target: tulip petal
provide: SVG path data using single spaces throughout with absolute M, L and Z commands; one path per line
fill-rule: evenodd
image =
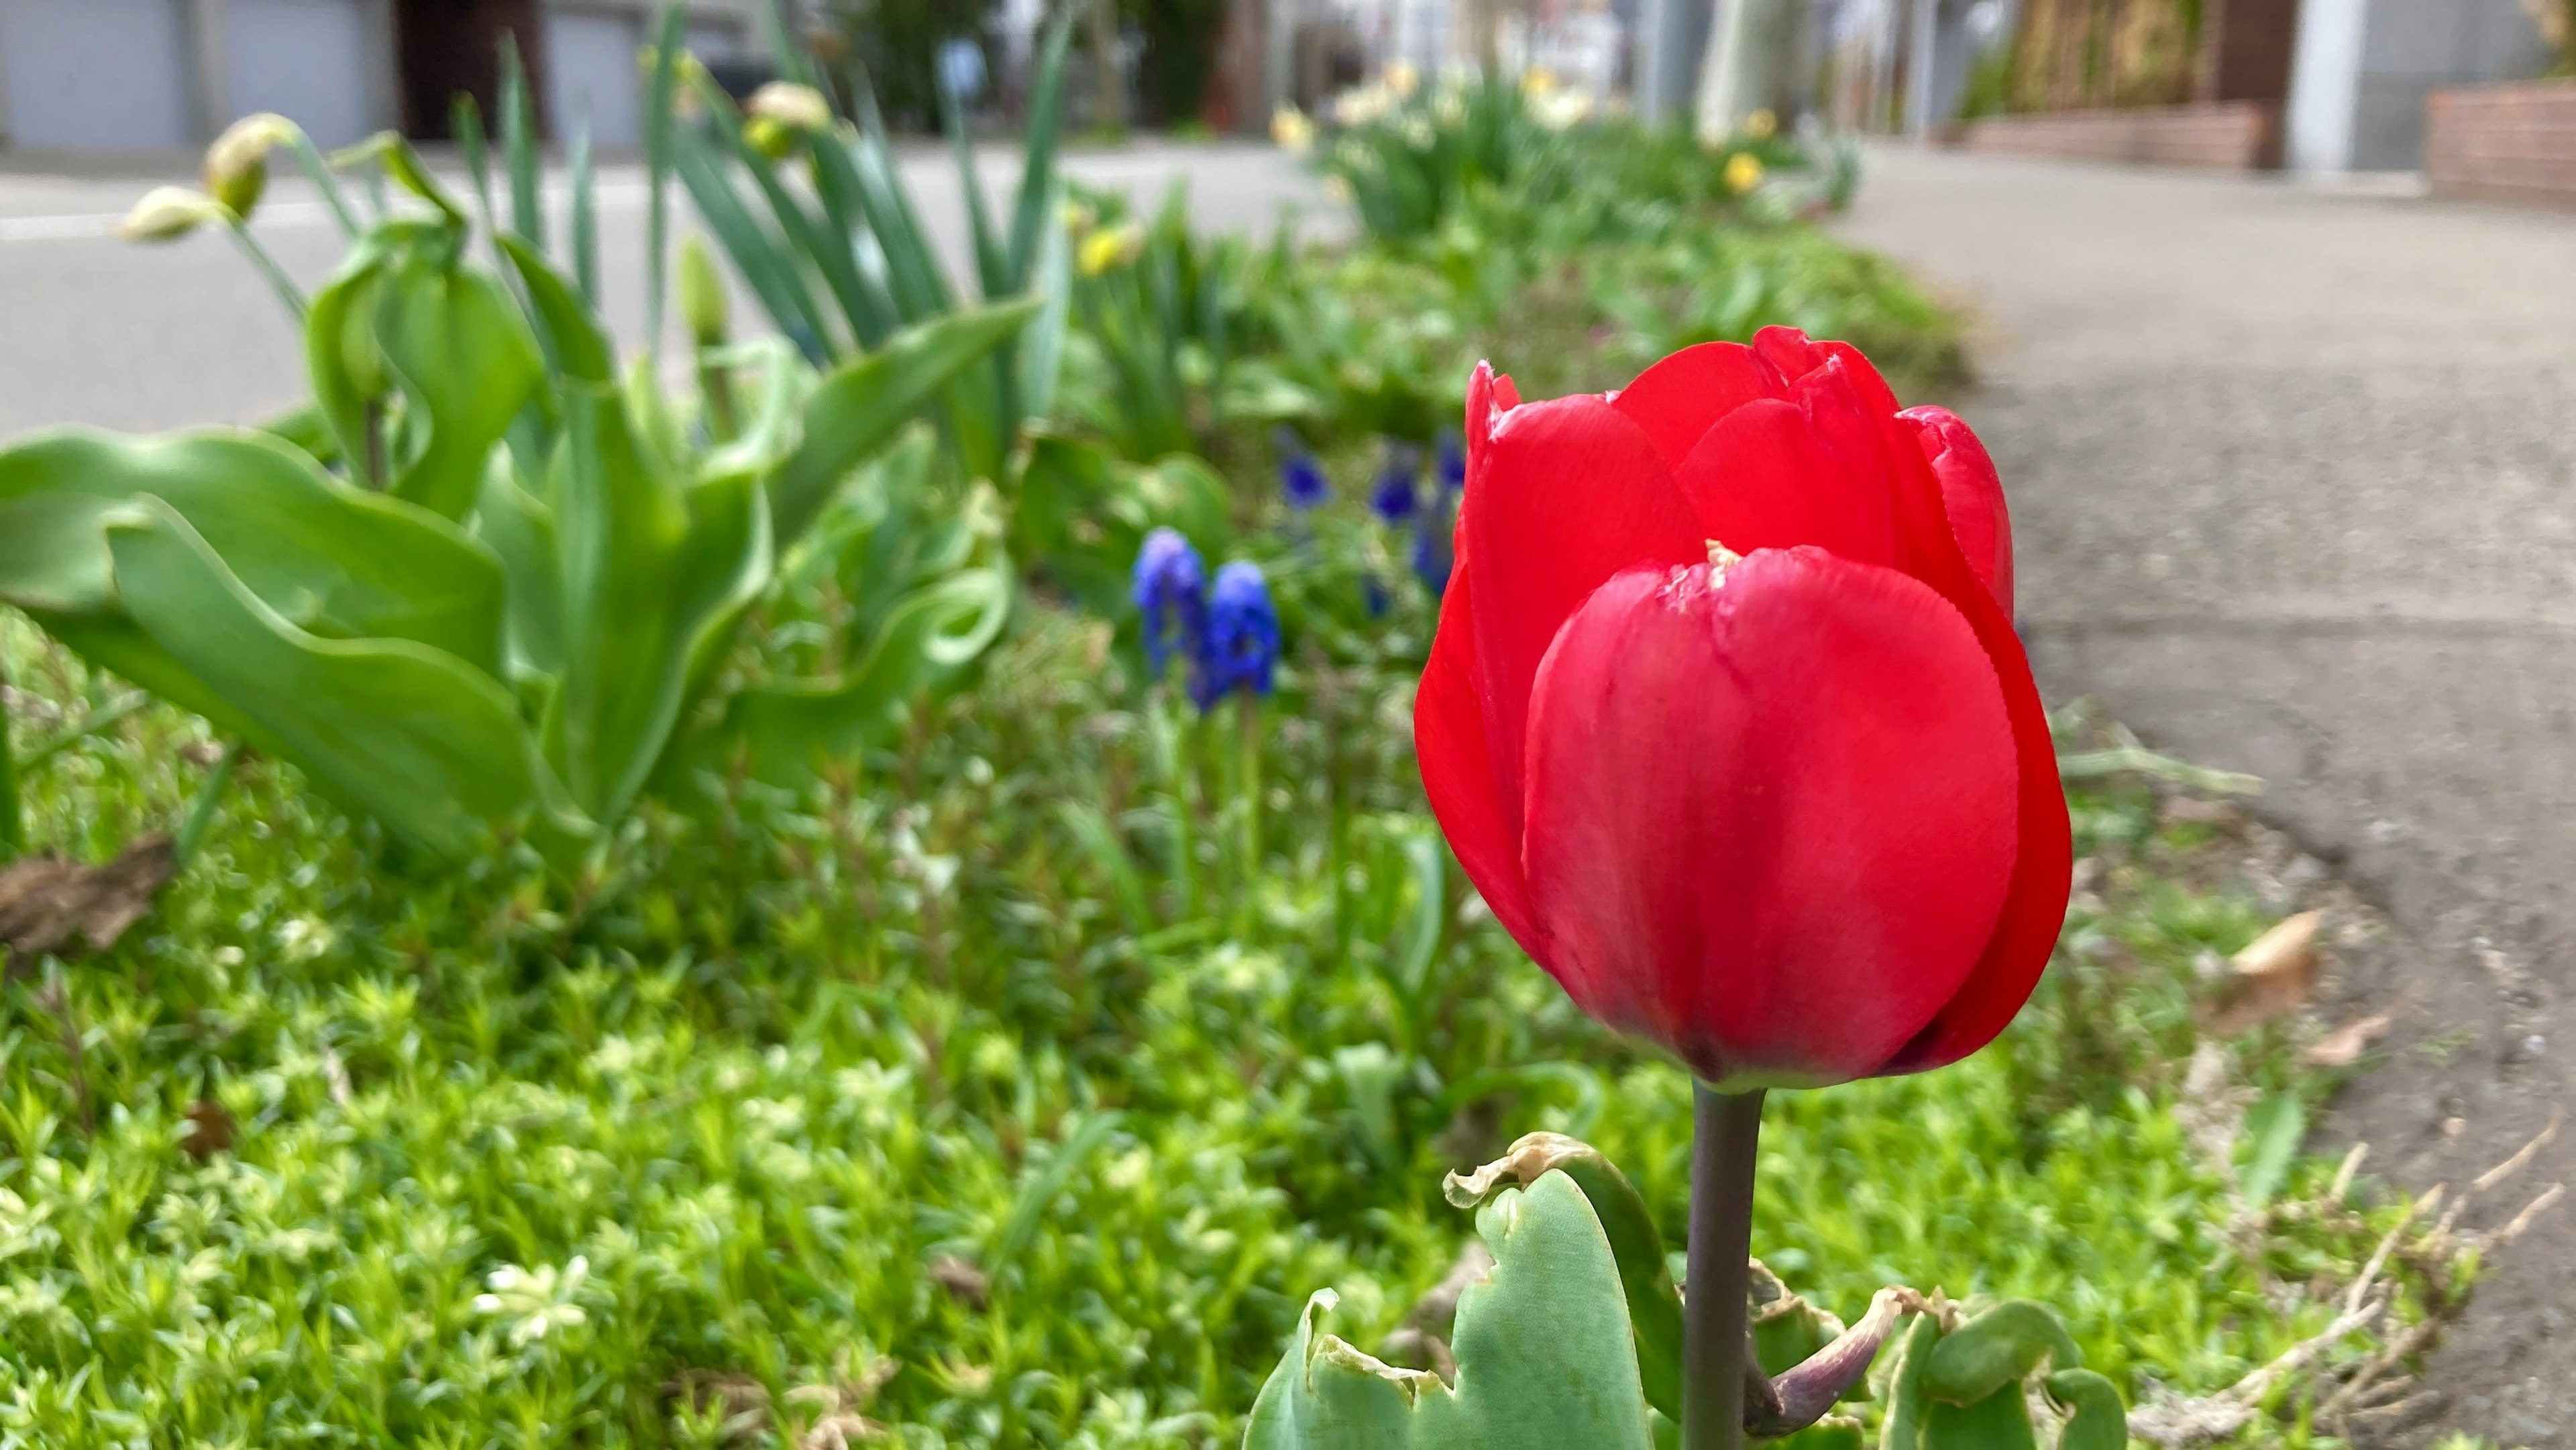
M 1485 719 L 1476 672 L 1471 570 L 1462 560 L 1445 592 L 1430 658 L 1417 693 L 1414 716 L 1417 757 L 1431 808 L 1467 875 L 1506 930 L 1534 957 L 1543 949 L 1522 873 L 1517 835 L 1502 808 L 1485 733 Z
M 1805 544 L 1819 546 L 1853 562 L 1888 565 L 1898 562 L 1897 519 L 1885 469 L 1848 458 L 1869 426 L 1848 407 L 1848 399 L 1765 399 L 1740 407 L 1712 426 L 1675 473 L 1675 482 L 1691 504 L 1703 535 L 1738 553 Z M 1832 402 L 1841 428 L 1820 428 L 1816 413 Z
M 2065 918 L 2072 868 L 2071 829 L 2046 714 L 2010 615 L 1976 576 L 1947 520 L 1941 486 L 1918 450 L 1899 450 L 1894 454 L 1897 505 L 1906 549 L 1905 570 L 1940 593 L 1966 618 L 1994 664 L 2012 724 L 2020 783 L 2019 851 L 2009 894 L 1990 942 L 1970 979 L 1926 1030 L 1880 1070 L 1885 1075 L 1927 1070 L 1965 1057 L 1991 1041 L 2020 1010 L 2045 968 Z
M 1897 572 L 1805 548 L 1752 554 L 1718 577 L 1709 567 L 1627 571 L 1598 590 L 1564 626 L 1541 671 L 1530 732 L 1524 859 L 1532 903 L 1548 935 L 1545 963 L 1587 1012 L 1672 1047 L 1702 1078 L 1725 1087 L 1827 1083 L 1873 1073 L 1922 1032 L 1968 977 L 1991 938 L 2014 871 L 2017 787 L 2013 734 L 1994 668 L 1967 621 L 1930 588 Z
M 1779 372 L 1750 348 L 1730 342 L 1710 342 L 1671 354 L 1645 370 L 1625 389 L 1611 396 L 1610 403 L 1647 433 L 1668 468 L 1679 468 L 1714 422 L 1749 402 L 1781 395 L 1786 390 Z
M 2014 598 L 2011 532 L 2006 502 L 1997 472 L 1986 449 L 1964 421 L 1944 408 L 1920 407 L 1898 415 L 1910 426 L 1939 484 L 1947 518 L 1968 565 L 2008 615 L 2013 610 Z
M 1458 530 L 1460 571 L 1471 568 L 1481 583 L 1473 624 L 1486 742 L 1505 819 L 1517 840 L 1521 822 L 1523 747 L 1532 681 L 1559 627 L 1596 588 L 1622 570 L 1639 565 L 1678 565 L 1707 558 L 1706 540 L 1644 433 L 1597 396 L 1579 395 L 1525 405 L 1494 415 L 1480 445 L 1471 431 L 1470 466 Z

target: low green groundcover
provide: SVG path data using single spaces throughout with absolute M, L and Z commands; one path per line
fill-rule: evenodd
M 1338 1288 L 1337 1330 L 1373 1346 L 1450 1267 L 1473 1225 L 1438 1198 L 1438 1176 L 1538 1127 L 1586 1135 L 1630 1171 L 1680 1243 L 1689 1115 L 1685 1080 L 1588 1025 L 1468 896 L 1419 806 L 1399 637 L 1382 669 L 1295 669 L 1262 721 L 1264 834 L 1257 868 L 1245 863 L 1235 711 L 1195 726 L 1152 708 L 1103 627 L 1041 612 L 968 697 L 852 777 L 795 797 L 718 784 L 702 817 L 647 812 L 599 879 L 552 887 L 523 847 L 439 879 L 314 800 L 279 765 L 246 763 L 199 860 L 115 951 L 79 961 L 13 961 L 0 1020 L 0 1446 L 834 1444 L 885 1428 L 903 1445 L 1229 1446 L 1310 1290 Z M 2049 1301 L 2125 1394 L 2213 1392 L 2315 1331 L 2397 1210 L 2367 1178 L 2327 1209 L 2328 1160 L 2225 1167 L 2194 1146 L 2179 1113 L 2197 955 L 2242 946 L 2268 919 L 2248 895 L 2185 887 L 2175 864 L 2223 848 L 2135 784 L 2078 795 L 2078 848 L 2108 866 L 2034 1005 L 1994 1050 L 1935 1075 L 1774 1098 L 1755 1248 L 1794 1285 L 1850 1316 L 1885 1282 Z M 57 755 L 31 782 L 30 838 L 93 859 L 176 816 L 199 778 L 196 722 L 156 707 Z M 0 624 L 23 740 L 111 692 L 19 623 Z M 2227 1046 L 2232 1074 L 2290 1104 L 2322 1092 L 2276 1025 Z M 2306 1443 L 2292 1389 L 2246 1441 Z M 2420 1318 L 2443 1290 L 2407 1270 L 2399 1318 Z M 2235 1180 L 2298 1212 L 2250 1213 Z

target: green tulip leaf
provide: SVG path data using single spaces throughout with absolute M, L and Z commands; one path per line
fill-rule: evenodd
M 883 347 L 827 375 L 803 405 L 801 442 L 766 481 L 777 538 L 790 543 L 799 537 L 855 467 L 882 447 L 967 367 L 989 356 L 1015 333 L 1039 305 L 1025 300 L 955 312 L 891 337 Z
M 508 693 L 493 678 L 453 655 L 408 638 L 328 639 L 302 630 L 254 596 L 175 507 L 148 497 L 105 524 L 120 595 L 143 632 L 333 794 L 423 848 L 448 856 L 464 855 L 481 839 L 485 822 L 528 808 L 538 793 L 528 742 Z
M 417 410 L 412 420 L 416 431 L 425 424 L 426 436 L 393 481 L 391 492 L 451 519 L 462 517 L 479 493 L 486 457 L 544 380 L 543 358 L 525 319 L 498 279 L 477 267 L 444 263 L 418 250 L 387 271 L 377 303 L 376 337 L 390 371 Z
M 753 779 L 788 785 L 810 778 L 819 762 L 844 756 L 891 738 L 900 728 L 913 701 L 955 686 L 999 635 L 1009 618 L 1015 595 L 1011 575 L 1002 568 L 974 568 L 952 574 L 914 592 L 891 611 L 871 649 L 848 676 L 835 680 L 793 681 L 749 688 L 734 698 L 723 721 L 692 751 L 693 764 L 716 769 L 740 753 Z
M 0 453 L 0 600 L 45 614 L 113 621 L 124 616 L 103 525 L 110 514 L 148 495 L 166 502 L 265 606 L 301 630 L 325 637 L 388 637 L 411 640 L 446 653 L 485 673 L 498 672 L 504 594 L 498 561 L 446 520 L 401 502 L 343 484 L 273 436 L 244 430 L 208 430 L 155 439 L 134 439 L 77 429 L 45 432 Z M 157 691 L 127 652 L 120 663 L 100 662 Z
M 2116 1387 L 2107 1377 L 2085 1369 L 2060 1370 L 2047 1378 L 2046 1387 L 2052 1401 L 2070 1414 L 2060 1437 L 2058 1450 L 2125 1450 L 2128 1440 L 2126 1411 Z
M 475 531 L 500 559 L 506 583 L 509 674 L 514 678 L 558 674 L 562 667 L 562 595 L 552 508 L 520 485 L 508 450 L 494 450 L 475 512 Z
M 1454 1388 L 1431 1374 L 1391 1368 L 1320 1330 L 1320 1319 L 1336 1302 L 1328 1290 L 1310 1300 L 1286 1354 L 1255 1402 L 1244 1444 L 1248 1450 L 1645 1450 L 1652 1442 L 1616 1258 L 1584 1191 L 1562 1172 L 1550 1172 L 1525 1189 L 1504 1189 L 1479 1216 L 1497 1263 L 1459 1298 L 1453 1346 L 1458 1369 Z
M 2001 1387 L 1980 1400 L 1965 1406 L 1932 1400 L 1924 1419 L 1921 1443 L 1924 1450 L 2037 1450 L 2036 1433 L 2022 1386 L 2017 1381 Z
M 2061 1370 L 2081 1368 L 2083 1356 L 2055 1314 L 2046 1307 L 2029 1300 L 2008 1300 L 1986 1309 L 1943 1336 L 1925 1365 L 1924 1389 L 1934 1400 L 1960 1406 L 1981 1402 L 2005 1385 L 2016 1385 L 2046 1362 Z
M 1636 1358 L 1647 1401 L 1658 1411 L 1677 1422 L 1681 1414 L 1682 1301 L 1669 1271 L 1664 1242 L 1643 1197 L 1608 1158 L 1586 1143 L 1561 1134 L 1538 1131 L 1515 1141 L 1503 1157 L 1466 1175 L 1449 1174 L 1443 1188 L 1453 1207 L 1472 1208 L 1488 1201 L 1509 1184 L 1532 1185 L 1549 1172 L 1562 1173 L 1583 1192 L 1612 1249 L 1629 1318 L 1636 1335 Z
M 1881 1423 L 1880 1450 L 1922 1450 L 1924 1425 L 1931 1403 L 1925 1384 L 1934 1350 L 1942 1338 L 1937 1316 L 1927 1313 L 1914 1316 L 1903 1337 L 1887 1381 L 1887 1409 Z
M 597 820 L 621 815 L 658 764 L 697 677 L 773 570 L 767 498 L 751 475 L 736 475 L 684 489 L 635 434 L 616 390 L 574 383 L 566 388 L 566 419 L 553 464 L 552 506 L 560 599 L 561 687 L 544 722 L 545 753 L 579 806 Z
M 502 233 L 494 237 L 499 249 L 519 276 L 539 325 L 546 356 L 558 373 L 575 380 L 603 384 L 616 380 L 613 344 L 589 304 L 533 246 L 512 234 Z

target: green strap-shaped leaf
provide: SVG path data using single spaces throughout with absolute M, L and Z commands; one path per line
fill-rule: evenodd
M 876 643 L 852 674 L 841 680 L 780 683 L 747 689 L 733 699 L 723 722 L 690 749 L 691 764 L 707 768 L 726 767 L 739 755 L 754 780 L 789 785 L 810 779 L 819 763 L 848 755 L 893 736 L 914 700 L 954 685 L 981 656 L 1006 626 L 1015 597 L 1011 577 L 1000 567 L 962 571 L 916 592 L 893 611 Z
M 775 325 L 818 367 L 830 358 L 816 320 L 818 315 L 792 252 L 751 213 L 729 179 L 719 148 L 696 127 L 684 126 L 675 129 L 673 153 L 675 169 L 703 219 Z
M 499 561 L 448 522 L 413 506 L 340 483 L 284 442 L 250 430 L 210 430 L 140 440 L 75 428 L 41 434 L 0 452 L 0 600 L 33 610 L 113 621 L 124 614 L 102 525 L 109 512 L 148 495 L 164 500 L 262 603 L 298 628 L 328 637 L 395 637 L 434 647 L 488 673 L 498 668 L 503 594 Z
M 495 240 L 525 287 L 549 361 L 564 377 L 602 385 L 616 380 L 613 344 L 593 308 L 536 249 L 518 237 L 505 234 Z
M 402 639 L 331 640 L 301 631 L 251 594 L 173 507 L 148 498 L 106 524 L 119 590 L 139 626 L 166 652 L 244 716 L 328 790 L 423 848 L 451 856 L 471 850 L 487 821 L 516 813 L 532 803 L 536 790 L 527 738 L 508 694 L 495 679 L 443 651 Z
M 1252 1409 L 1245 1450 L 1646 1450 L 1651 1444 L 1647 1412 L 1611 1247 L 1582 1190 L 1562 1173 L 1549 1173 L 1524 1190 L 1507 1191 L 1481 1217 L 1497 1262 L 1488 1276 L 1461 1295 L 1452 1343 L 1459 1371 L 1454 1389 L 1432 1375 L 1390 1368 L 1318 1329 L 1317 1322 L 1334 1301 L 1328 1292 L 1310 1300 L 1296 1337 Z
M 645 279 L 645 330 L 647 354 L 660 355 L 667 286 L 668 231 L 668 191 L 680 56 L 685 47 L 687 16 L 685 6 L 665 4 L 657 24 L 652 66 L 646 89 L 644 128 L 648 197 Z
M 526 73 L 513 33 L 505 32 L 500 40 L 502 73 L 498 101 L 500 131 L 511 188 L 513 230 L 541 252 L 545 249 L 545 225 L 539 181 L 538 141 L 534 107 Z
M 1016 343 L 1017 397 L 1025 419 L 1044 423 L 1053 413 L 1069 326 L 1073 288 L 1070 233 L 1063 225 L 1054 225 L 1041 231 L 1033 264 L 1014 267 L 1031 294 L 1046 299 L 1043 306 Z M 1050 192 L 1046 214 L 1051 217 L 1061 213 L 1063 192 L 1060 184 Z
M 499 280 L 478 266 L 444 263 L 421 250 L 412 252 L 384 273 L 375 330 L 388 367 L 427 422 L 427 442 L 395 478 L 391 492 L 451 519 L 461 518 L 478 493 L 487 455 L 543 381 L 544 360 L 524 317 Z
M 1032 273 L 1050 232 L 1062 238 L 1060 184 L 1054 172 L 1061 129 L 1063 92 L 1074 23 L 1082 5 L 1059 5 L 1047 28 L 1034 71 L 1028 104 L 1028 123 L 1023 150 L 1023 170 L 1009 242 L 1007 292 L 1028 289 Z M 1043 416 L 1045 411 L 1032 405 L 1032 415 Z
M 804 405 L 802 442 L 767 481 L 771 511 L 779 540 L 793 543 L 853 469 L 892 438 L 950 380 L 978 360 L 988 356 L 1022 326 L 1038 305 L 1031 299 L 957 312 L 895 336 L 882 348 L 829 374 Z
M 773 558 L 766 498 L 750 475 L 735 475 L 685 490 L 637 440 L 616 390 L 576 384 L 567 387 L 565 425 L 554 464 L 553 507 L 562 613 L 562 684 L 544 725 L 545 754 L 581 809 L 602 822 L 621 815 L 660 760 L 701 663 L 769 578 Z
M 1984 1310 L 1944 1336 L 1929 1357 L 1923 1386 L 1934 1399 L 1959 1406 L 1980 1402 L 2004 1385 L 2016 1385 L 2047 1361 L 2059 1370 L 2081 1368 L 2083 1356 L 2053 1311 L 2030 1300 L 2009 1300 Z

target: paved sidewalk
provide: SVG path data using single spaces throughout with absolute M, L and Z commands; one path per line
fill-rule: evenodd
M 2022 609 L 2043 684 L 2055 698 L 2091 693 L 2152 741 L 2208 765 L 2252 771 L 2273 783 L 2259 809 L 2378 895 L 2417 941 L 2412 958 L 2347 985 L 2355 1000 L 2386 1005 L 2412 994 L 2387 1064 L 2356 1082 L 2328 1131 L 2371 1143 L 2371 1169 L 2416 1187 L 2465 1181 L 2532 1137 L 2570 1097 L 2576 1016 L 2568 1012 L 2576 919 L 2576 215 L 2465 206 L 2275 182 L 1889 150 L 1875 155 L 1847 234 L 1904 260 L 1980 314 L 1982 386 L 1959 404 L 1992 446 L 2012 497 Z M 2563 1205 L 2503 1257 L 2430 1379 L 2453 1397 L 2443 1419 L 2511 1445 L 2576 1445 L 2576 1205 Z M 2566 1132 L 2502 1199 L 2576 1177 L 2576 1132 Z

